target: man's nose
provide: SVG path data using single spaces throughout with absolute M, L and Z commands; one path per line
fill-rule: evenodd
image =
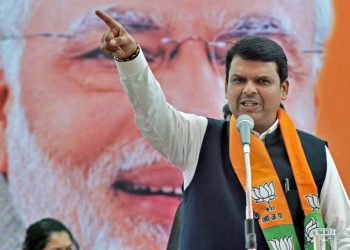
M 190 40 L 183 44 L 174 58 L 168 61 L 166 65 L 163 69 L 156 73 L 158 77 L 169 103 L 179 110 L 186 112 L 207 116 L 222 118 L 221 108 L 225 102 L 224 95 L 224 75 L 220 75 L 216 69 L 214 63 L 209 60 L 205 44 L 203 42 L 196 40 Z
M 257 89 L 256 87 L 257 87 L 253 80 L 247 80 L 246 84 L 244 86 L 243 90 L 243 94 L 247 95 L 250 96 L 248 95 L 253 95 L 257 93 Z

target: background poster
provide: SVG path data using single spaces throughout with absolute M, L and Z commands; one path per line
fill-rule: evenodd
M 332 35 L 326 47 L 327 53 L 325 59 L 325 65 L 320 74 L 318 89 L 318 103 L 320 107 L 317 129 L 317 134 L 328 141 L 334 159 L 336 163 L 344 184 L 349 194 L 350 190 L 350 172 L 349 168 L 350 162 L 348 140 L 350 137 L 350 132 L 348 128 L 350 117 L 348 110 L 348 92 L 350 87 L 348 83 L 350 72 L 348 67 L 349 63 L 350 48 L 346 45 L 350 43 L 350 36 L 349 29 L 350 19 L 345 10 L 350 7 L 350 3 L 345 1 L 334 0 L 335 16 L 335 22 Z
M 181 173 L 145 142 L 136 128 L 130 104 L 120 85 L 113 61 L 98 52 L 99 41 L 106 27 L 94 14 L 95 9 L 106 10 L 123 24 L 142 46 L 143 51 L 169 102 L 178 110 L 218 118 L 222 117 L 221 108 L 225 104 L 224 91 L 225 72 L 224 61 L 227 44 L 220 46 L 225 41 L 233 42 L 243 35 L 252 34 L 264 35 L 276 40 L 285 49 L 290 63 L 289 78 L 291 83 L 289 96 L 285 106 L 299 128 L 314 133 L 327 141 L 346 188 L 350 191 L 349 152 L 347 142 L 350 138 L 348 109 L 349 77 L 349 16 L 346 12 L 350 7 L 346 1 L 296 1 L 212 0 L 153 1 L 98 1 L 94 0 L 54 1 L 43 0 L 27 1 L 2 0 L 0 7 L 0 172 L 0 249 L 18 249 L 24 237 L 24 229 L 30 224 L 44 217 L 55 217 L 67 224 L 77 238 L 82 249 L 165 249 L 174 213 L 180 199 L 181 185 Z

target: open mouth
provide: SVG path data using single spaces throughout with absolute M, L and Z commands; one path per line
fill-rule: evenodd
M 258 101 L 254 99 L 253 99 L 244 98 L 239 101 L 240 106 L 247 110 L 255 109 L 256 108 L 260 105 L 259 101 Z
M 239 103 L 245 107 L 249 107 L 247 108 L 251 107 L 254 107 L 258 105 L 258 103 L 254 101 L 243 101 Z
M 181 187 L 169 187 L 171 186 L 155 187 L 142 185 L 138 185 L 131 182 L 128 182 L 118 181 L 113 184 L 113 188 L 116 190 L 120 190 L 126 192 L 130 194 L 139 195 L 160 195 L 172 197 L 181 198 L 182 194 L 182 192 Z

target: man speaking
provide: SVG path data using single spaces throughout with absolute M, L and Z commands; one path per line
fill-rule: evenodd
M 350 249 L 350 207 L 348 198 L 338 174 L 334 163 L 325 142 L 309 134 L 295 129 L 293 122 L 285 111 L 279 107 L 282 101 L 287 99 L 289 87 L 287 58 L 281 47 L 273 41 L 263 37 L 255 36 L 244 37 L 235 43 L 227 53 L 226 62 L 225 94 L 230 110 L 233 115 L 230 121 L 216 120 L 178 111 L 166 102 L 165 98 L 143 55 L 142 49 L 123 27 L 104 12 L 95 11 L 109 28 L 102 38 L 100 47 L 103 52 L 114 57 L 119 71 L 122 84 L 133 106 L 138 127 L 149 142 L 161 153 L 182 169 L 184 186 L 183 205 L 183 218 L 179 241 L 180 249 L 244 249 L 245 187 L 245 169 L 239 134 L 235 127 L 235 118 L 245 114 L 253 118 L 254 124 L 251 141 L 252 192 L 256 236 L 258 249 L 313 249 L 313 236 L 316 228 L 328 227 L 337 229 L 338 249 Z M 191 91 L 196 91 L 196 83 L 187 83 L 193 86 Z

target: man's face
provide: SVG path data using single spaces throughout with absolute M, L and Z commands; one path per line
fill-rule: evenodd
M 102 9 L 120 21 L 141 45 L 154 73 L 161 84 L 168 101 L 179 110 L 212 117 L 221 117 L 220 111 L 224 101 L 224 61 L 226 49 L 219 46 L 220 42 L 228 40 L 234 41 L 242 34 L 266 34 L 280 42 L 290 57 L 292 90 L 291 101 L 286 110 L 294 111 L 299 91 L 306 89 L 306 96 L 313 92 L 313 83 L 309 81 L 311 59 L 300 54 L 302 49 L 311 47 L 312 5 L 303 1 L 270 1 L 270 4 L 244 0 L 236 1 L 226 0 L 218 4 L 217 0 L 199 1 L 178 1 L 175 6 L 173 1 L 151 1 L 146 4 L 139 1 L 98 1 L 94 0 L 74 1 L 36 1 L 23 34 L 53 33 L 52 38 L 41 36 L 27 36 L 20 73 L 21 95 L 18 108 L 12 110 L 13 119 L 8 122 L 8 141 L 13 141 L 9 161 L 9 173 L 10 187 L 22 216 L 29 222 L 39 219 L 45 215 L 60 218 L 72 226 L 83 249 L 107 249 L 114 246 L 121 246 L 125 249 L 164 249 L 175 209 L 179 201 L 177 197 L 181 183 L 181 174 L 148 145 L 135 127 L 131 106 L 118 82 L 118 76 L 113 62 L 98 52 L 99 41 L 105 29 L 104 25 L 93 13 L 95 9 Z M 16 112 L 23 113 L 23 120 L 19 119 Z M 23 124 L 24 128 L 16 126 L 12 123 Z M 174 7 L 181 15 L 174 15 Z M 111 242 L 101 248 L 102 242 Z M 154 195 L 161 190 L 164 195 Z M 23 137 L 28 138 L 28 143 L 24 143 Z
M 288 81 L 284 81 L 281 85 L 279 76 L 277 72 L 277 66 L 275 62 L 265 62 L 261 61 L 245 60 L 238 56 L 234 56 L 231 65 L 228 81 L 226 84 L 226 97 L 231 110 L 234 116 L 237 117 L 243 114 L 248 114 L 253 118 L 255 123 L 254 128 L 257 132 L 264 132 L 272 125 L 276 118 L 276 114 L 281 100 L 285 100 L 288 92 Z

